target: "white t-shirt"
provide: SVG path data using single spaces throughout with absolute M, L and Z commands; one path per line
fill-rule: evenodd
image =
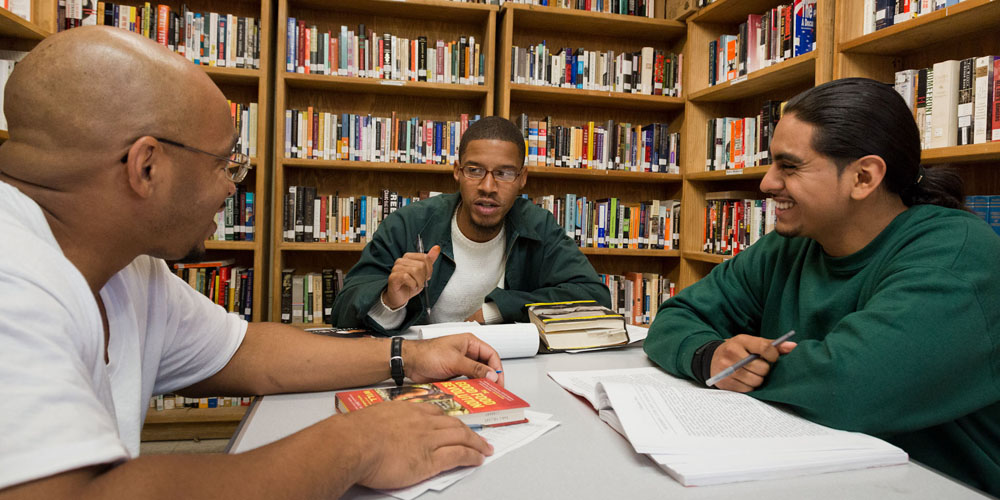
M 242 341 L 248 323 L 216 305 L 170 272 L 163 261 L 143 255 L 112 277 L 100 293 L 110 322 L 109 363 L 104 362 L 104 333 L 98 306 L 83 276 L 63 254 L 38 204 L 13 187 L 0 181 L 0 399 L 0 489 L 88 465 L 116 462 L 138 456 L 140 432 L 151 395 L 183 389 L 216 373 L 226 365 Z

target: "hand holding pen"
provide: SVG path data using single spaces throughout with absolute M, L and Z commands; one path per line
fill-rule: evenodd
M 426 253 L 422 252 L 423 241 L 418 237 L 417 246 L 418 252 L 408 252 L 396 260 L 388 278 L 386 288 L 382 293 L 381 297 L 384 304 L 391 309 L 396 309 L 403 306 L 412 298 L 423 291 L 425 295 L 425 301 L 428 305 L 428 315 L 429 313 L 429 302 L 426 302 L 426 285 L 432 274 L 434 265 L 441 251 L 440 246 L 435 245 Z
M 779 355 L 791 352 L 797 345 L 786 340 L 796 333 L 791 330 L 773 341 L 756 336 L 746 335 L 738 335 L 729 339 L 716 349 L 711 362 L 711 371 L 717 373 L 706 381 L 706 385 L 737 392 L 748 392 L 759 387 L 770 370 L 770 364 L 778 360 Z

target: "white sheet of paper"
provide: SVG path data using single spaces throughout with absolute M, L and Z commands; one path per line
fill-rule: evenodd
M 447 335 L 470 332 L 493 347 L 498 353 L 502 359 L 508 359 L 533 356 L 537 354 L 539 343 L 539 336 L 537 328 L 532 323 L 523 323 L 488 325 L 481 325 L 475 322 L 460 322 L 419 326 L 421 339 L 429 339 Z
M 527 423 L 496 427 L 487 427 L 477 432 L 489 442 L 494 448 L 494 454 L 486 458 L 481 467 L 489 464 L 505 454 L 529 443 L 560 424 L 555 421 L 551 420 L 552 415 L 526 410 L 525 414 L 528 419 Z M 476 467 L 460 467 L 443 473 L 406 488 L 391 490 L 378 490 L 381 492 L 403 500 L 411 500 L 429 490 L 441 491 L 451 485 L 476 471 Z

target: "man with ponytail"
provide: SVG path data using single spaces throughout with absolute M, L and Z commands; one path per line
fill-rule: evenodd
M 775 230 L 661 306 L 644 345 L 648 356 L 672 374 L 705 381 L 751 353 L 761 356 L 716 384 L 719 389 L 745 392 L 760 399 L 787 405 L 804 417 L 827 426 L 879 436 L 903 448 L 914 459 L 994 495 L 1000 495 L 1000 238 L 984 222 L 964 209 L 961 179 L 949 170 L 920 166 L 919 131 L 905 102 L 890 86 L 866 78 L 836 80 L 805 91 L 787 103 L 771 144 L 773 162 L 759 187 L 774 200 L 777 218 Z M 771 346 L 772 340 L 794 328 L 794 341 Z

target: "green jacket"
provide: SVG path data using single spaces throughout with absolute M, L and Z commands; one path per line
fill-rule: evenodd
M 505 322 L 527 322 L 527 318 L 526 303 L 592 299 L 610 307 L 610 294 L 587 259 L 547 210 L 535 206 L 530 200 L 518 198 L 505 218 L 505 252 L 507 256 L 504 288 L 495 288 L 485 299 L 496 304 Z M 451 231 L 451 221 L 461 196 L 457 193 L 436 196 L 402 208 L 387 217 L 379 226 L 371 242 L 365 246 L 361 258 L 345 278 L 343 288 L 335 300 L 333 315 L 336 326 L 362 326 L 381 333 L 390 334 L 368 316 L 368 312 L 379 298 L 396 259 L 408 252 L 415 252 L 418 233 L 428 248 L 436 243 L 442 249 L 427 287 L 431 307 L 435 303 L 455 270 Z M 399 331 L 426 320 L 426 305 L 421 292 L 406 304 L 406 318 Z
M 853 255 L 830 258 L 815 240 L 768 235 L 661 306 L 644 343 L 648 356 L 671 373 L 694 378 L 691 367 L 694 351 L 706 342 L 745 333 L 773 339 L 793 328 L 798 347 L 775 363 L 764 385 L 749 394 L 763 400 L 787 404 L 804 417 L 827 426 L 879 436 L 906 450 L 912 458 L 996 495 L 1000 495 L 1000 241 L 987 224 L 968 212 L 921 204 L 905 211 L 866 247 Z

